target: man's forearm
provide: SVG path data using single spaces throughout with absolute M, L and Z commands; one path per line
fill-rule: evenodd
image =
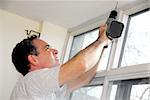
M 96 65 L 89 70 L 78 77 L 74 80 L 70 81 L 68 84 L 68 91 L 69 93 L 81 87 L 90 83 L 90 82 L 96 74 L 97 69 L 99 66 L 100 61 L 102 57 L 103 53 L 105 49 L 104 47 L 103 49 L 100 56 L 98 61 Z
M 73 80 L 77 78 L 81 75 L 86 72 L 90 69 L 95 66 L 99 59 L 103 48 L 105 46 L 105 42 L 101 42 L 100 40 L 96 40 L 96 41 L 81 51 L 69 61 L 66 63 L 62 65 L 60 72 L 61 76 L 60 74 L 60 79 L 62 79 L 62 83 L 67 83 L 67 81 Z
M 81 63 L 85 66 L 86 70 L 85 71 L 89 70 L 90 69 L 94 66 L 95 66 L 98 61 L 101 54 L 104 46 L 105 46 L 105 43 L 100 40 L 96 40 L 96 41 L 87 47 L 83 50 L 77 55 L 76 54 L 77 59 L 80 59 Z

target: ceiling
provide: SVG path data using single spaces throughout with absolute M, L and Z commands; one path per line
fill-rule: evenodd
M 0 2 L 0 8 L 8 11 L 34 20 L 41 21 L 43 20 L 63 27 L 68 29 L 71 28 L 75 27 L 90 20 L 109 12 L 113 9 L 114 9 L 117 2 L 116 0 L 2 0 Z M 124 7 L 128 5 L 134 4 L 143 1 L 141 0 L 118 0 L 118 8 Z

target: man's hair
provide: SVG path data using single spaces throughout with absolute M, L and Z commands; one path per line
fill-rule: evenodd
M 14 47 L 13 51 L 11 57 L 12 55 L 12 61 L 15 66 L 16 70 L 19 72 L 24 76 L 29 72 L 30 66 L 29 67 L 30 62 L 28 60 L 28 55 L 38 55 L 37 49 L 36 48 L 33 44 L 33 40 L 39 38 L 35 35 L 32 36 L 23 40 Z

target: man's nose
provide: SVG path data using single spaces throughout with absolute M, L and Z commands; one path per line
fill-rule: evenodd
M 58 50 L 54 49 L 53 50 L 53 54 L 57 55 L 58 54 Z

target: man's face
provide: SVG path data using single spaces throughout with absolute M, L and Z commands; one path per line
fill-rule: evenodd
M 34 41 L 33 39 L 33 43 L 37 49 L 38 54 L 37 58 L 38 62 L 37 66 L 41 68 L 49 68 L 59 66 L 60 62 L 59 64 L 59 60 L 57 56 L 58 52 L 56 49 L 50 48 L 49 44 L 48 44 L 44 41 L 39 39 L 35 39 Z

